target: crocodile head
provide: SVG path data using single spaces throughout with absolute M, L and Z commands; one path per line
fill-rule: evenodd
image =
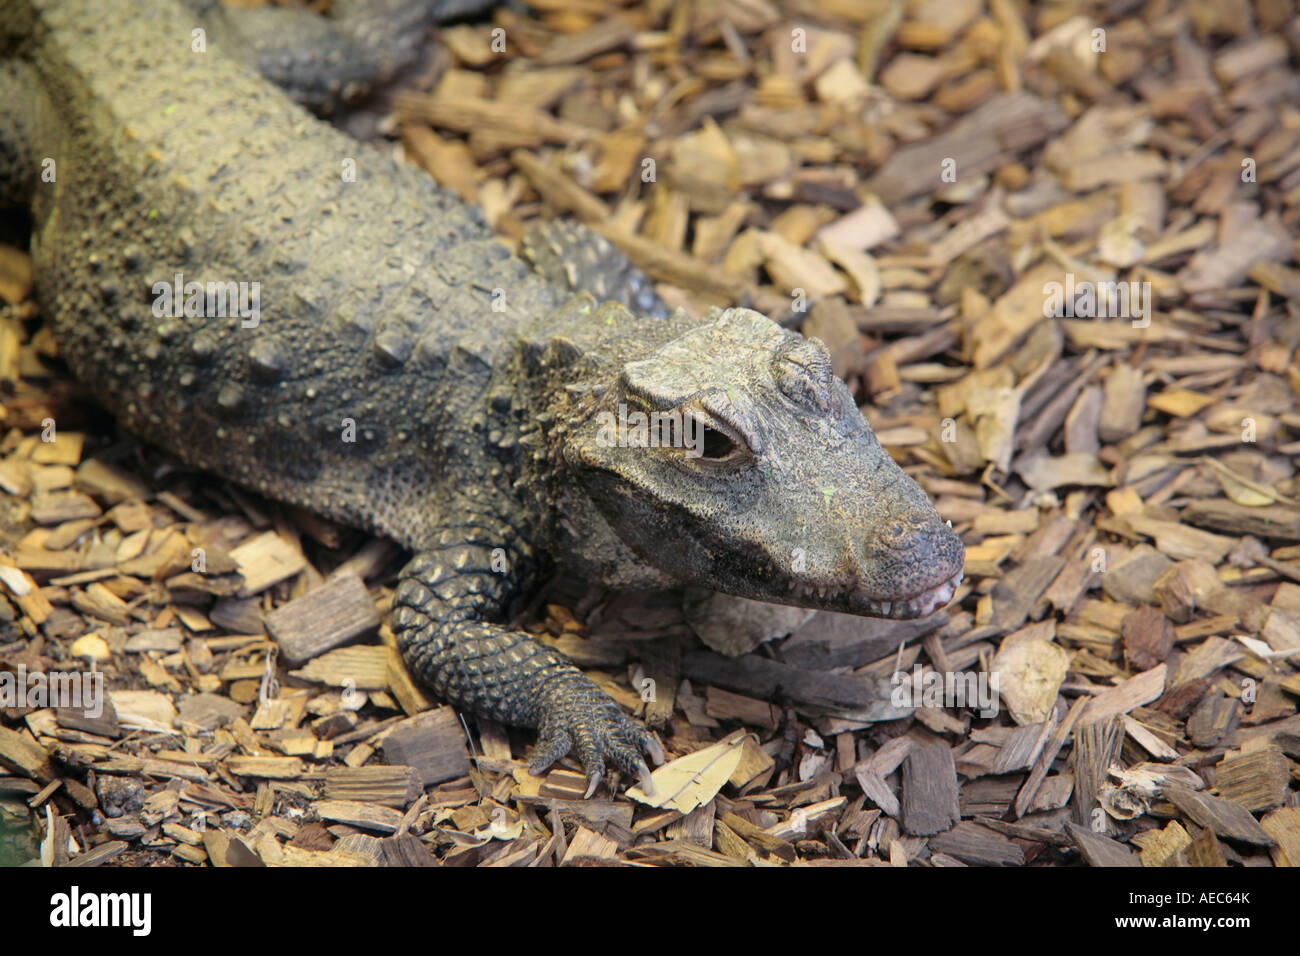
M 820 341 L 789 332 L 754 311 L 733 308 L 622 368 L 617 379 L 565 437 L 564 455 L 578 481 L 623 544 L 653 568 L 674 579 L 757 600 L 898 619 L 926 616 L 950 601 L 962 576 L 965 548 L 925 494 L 881 446 L 844 383 L 833 375 L 829 354 Z

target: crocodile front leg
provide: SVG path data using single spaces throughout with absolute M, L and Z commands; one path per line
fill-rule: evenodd
M 618 301 L 637 314 L 665 319 L 671 312 L 656 291 L 650 277 L 634 265 L 624 253 L 603 236 L 574 219 L 542 220 L 525 232 L 519 248 L 519 255 L 540 275 L 556 286 L 572 293 L 588 292 L 599 302 Z
M 403 570 L 394 597 L 391 624 L 402 654 L 414 674 L 440 697 L 473 713 L 509 724 L 539 729 L 539 741 L 528 769 L 536 775 L 574 750 L 589 780 L 587 797 L 596 790 L 608 761 L 625 773 L 639 775 L 644 790 L 651 785 L 643 751 L 660 763 L 664 755 L 656 739 L 562 655 L 525 634 L 502 624 L 515 597 L 527 589 L 531 576 L 526 560 L 500 549 L 501 538 L 477 529 L 445 530 L 433 546 L 417 555 Z

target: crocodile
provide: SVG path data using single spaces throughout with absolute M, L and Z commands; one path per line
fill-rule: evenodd
M 896 619 L 925 616 L 950 602 L 962 577 L 964 546 L 923 491 L 880 444 L 823 346 L 743 306 L 656 318 L 646 313 L 644 282 L 612 280 L 601 297 L 533 269 L 493 235 L 481 213 L 440 187 L 425 172 L 343 134 L 261 75 L 246 55 L 224 55 L 219 31 L 195 44 L 199 12 L 165 0 L 113 4 L 109 13 L 88 0 L 0 0 L 0 192 L 29 206 L 37 297 L 68 366 L 125 428 L 193 465 L 276 499 L 394 540 L 413 554 L 398 576 L 388 621 L 411 672 L 438 697 L 467 712 L 538 732 L 528 768 L 536 774 L 571 754 L 594 790 L 609 768 L 648 782 L 646 757 L 664 759 L 658 739 L 561 654 L 511 623 L 557 568 L 614 589 L 696 585 L 759 601 Z M 569 277 L 632 271 L 609 244 L 574 249 L 586 262 Z M 349 84 L 320 76 L 296 83 L 316 107 Z

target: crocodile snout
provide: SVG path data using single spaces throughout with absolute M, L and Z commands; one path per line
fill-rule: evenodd
M 857 560 L 862 589 L 873 598 L 888 600 L 906 600 L 924 593 L 952 579 L 961 572 L 964 564 L 964 544 L 933 508 L 918 508 L 887 516 L 876 534 L 863 542 Z

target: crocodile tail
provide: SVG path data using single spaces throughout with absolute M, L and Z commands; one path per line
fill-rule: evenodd
M 227 6 L 214 0 L 182 0 L 228 54 L 238 58 L 308 108 L 326 113 L 387 81 L 416 60 L 425 44 L 425 33 L 433 23 L 479 11 L 495 0 L 335 0 L 326 18 L 308 10 L 272 6 L 250 7 Z

